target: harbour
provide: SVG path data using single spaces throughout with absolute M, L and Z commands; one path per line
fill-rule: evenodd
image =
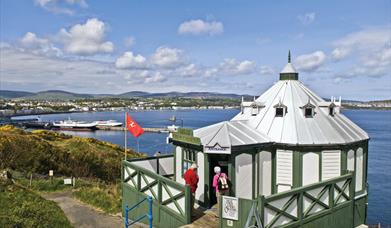
M 369 153 L 368 166 L 368 183 L 372 191 L 368 199 L 368 224 L 375 224 L 379 222 L 383 224 L 390 224 L 391 212 L 384 205 L 390 205 L 391 201 L 387 194 L 387 189 L 391 189 L 391 184 L 385 180 L 391 178 L 390 174 L 391 172 L 389 165 L 391 161 L 391 157 L 387 150 L 391 145 L 391 117 L 390 119 L 391 111 L 383 110 L 352 110 L 346 109 L 342 112 L 354 121 L 369 133 L 371 137 L 369 145 L 369 150 L 377 152 Z M 197 128 L 216 123 L 227 118 L 231 118 L 241 110 L 235 109 L 230 110 L 210 110 L 154 111 L 130 112 L 144 129 L 161 129 L 172 124 L 169 120 L 171 116 L 176 115 L 178 119 L 183 119 L 184 127 Z M 139 137 L 139 151 L 152 156 L 157 151 L 166 154 L 172 153 L 172 146 L 166 143 L 167 133 L 146 132 L 145 134 Z M 41 115 L 42 121 L 55 121 L 68 118 L 69 114 L 72 119 L 90 121 L 96 119 L 114 119 L 119 121 L 123 120 L 124 112 L 90 112 L 86 113 L 60 114 Z M 122 129 L 118 127 L 118 130 L 108 131 L 104 130 L 90 131 L 59 131 L 63 133 L 83 137 L 92 138 L 117 144 L 122 147 L 124 146 L 123 133 Z M 128 137 L 128 146 L 137 150 L 137 139 Z M 208 120 L 204 116 L 209 116 Z

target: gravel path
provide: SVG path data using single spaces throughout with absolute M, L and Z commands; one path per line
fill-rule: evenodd
M 57 203 L 62 209 L 73 226 L 77 228 L 110 228 L 123 227 L 123 222 L 121 216 L 116 216 L 108 215 L 96 210 L 89 206 L 73 198 L 71 192 L 57 192 L 55 193 L 46 193 L 41 195 L 46 199 L 51 200 Z

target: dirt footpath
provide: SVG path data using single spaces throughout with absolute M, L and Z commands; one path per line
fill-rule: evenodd
M 89 206 L 73 198 L 71 192 L 60 192 L 56 193 L 46 193 L 41 195 L 46 199 L 51 200 L 57 203 L 64 212 L 67 217 L 73 226 L 79 228 L 109 228 L 124 227 L 123 222 L 121 217 L 117 216 L 108 215 L 96 210 Z

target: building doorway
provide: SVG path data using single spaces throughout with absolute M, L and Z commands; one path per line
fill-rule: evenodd
M 214 188 L 213 187 L 213 178 L 215 174 L 214 171 L 214 167 L 216 166 L 220 166 L 221 168 L 221 172 L 222 172 L 228 175 L 228 178 L 230 178 L 228 171 L 228 167 L 229 155 L 225 154 L 208 154 L 209 160 L 209 194 L 210 198 L 209 203 L 209 207 L 211 207 L 217 203 L 216 193 Z

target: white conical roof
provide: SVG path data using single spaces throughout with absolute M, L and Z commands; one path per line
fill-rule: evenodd
M 251 103 L 242 101 L 241 112 L 235 116 L 232 120 L 205 127 L 194 131 L 194 136 L 199 137 L 203 145 L 212 146 L 217 143 L 221 146 L 237 146 L 253 144 L 276 143 L 294 145 L 317 145 L 346 144 L 369 139 L 368 134 L 346 117 L 340 113 L 341 101 L 337 102 L 334 100 L 327 102 L 313 92 L 298 80 L 298 74 L 291 63 L 290 53 L 289 51 L 287 64 L 280 73 L 280 80 L 254 101 L 250 102 Z M 285 114 L 281 116 L 280 113 L 276 113 L 276 108 L 282 108 L 286 110 Z M 305 108 L 311 108 L 313 115 L 305 116 Z M 330 115 L 330 108 L 334 109 Z M 255 106 L 251 104 L 260 104 Z
M 289 64 L 288 62 L 282 70 L 281 73 L 297 73 L 297 72 L 292 63 L 289 62 Z
M 232 120 L 237 121 L 245 121 L 250 127 L 272 139 L 276 143 L 302 145 L 310 145 L 317 144 L 321 145 L 336 144 L 344 144 L 368 139 L 367 133 L 339 112 L 339 102 L 326 102 L 309 89 L 298 80 L 280 80 L 258 98 L 255 100 L 266 105 L 261 109 L 257 115 L 252 115 L 251 110 L 245 110 L 234 117 Z M 305 117 L 303 107 L 307 104 L 311 104 L 314 108 L 315 114 L 311 118 Z M 287 113 L 282 117 L 277 117 L 275 105 L 282 104 L 287 107 Z M 335 115 L 329 115 L 329 106 L 337 106 Z
M 213 147 L 217 144 L 222 147 L 228 147 L 237 146 L 259 144 L 268 143 L 272 140 L 270 138 L 252 128 L 243 121 L 225 121 L 195 130 L 194 135 L 195 137 L 199 137 L 203 146 L 209 146 Z

